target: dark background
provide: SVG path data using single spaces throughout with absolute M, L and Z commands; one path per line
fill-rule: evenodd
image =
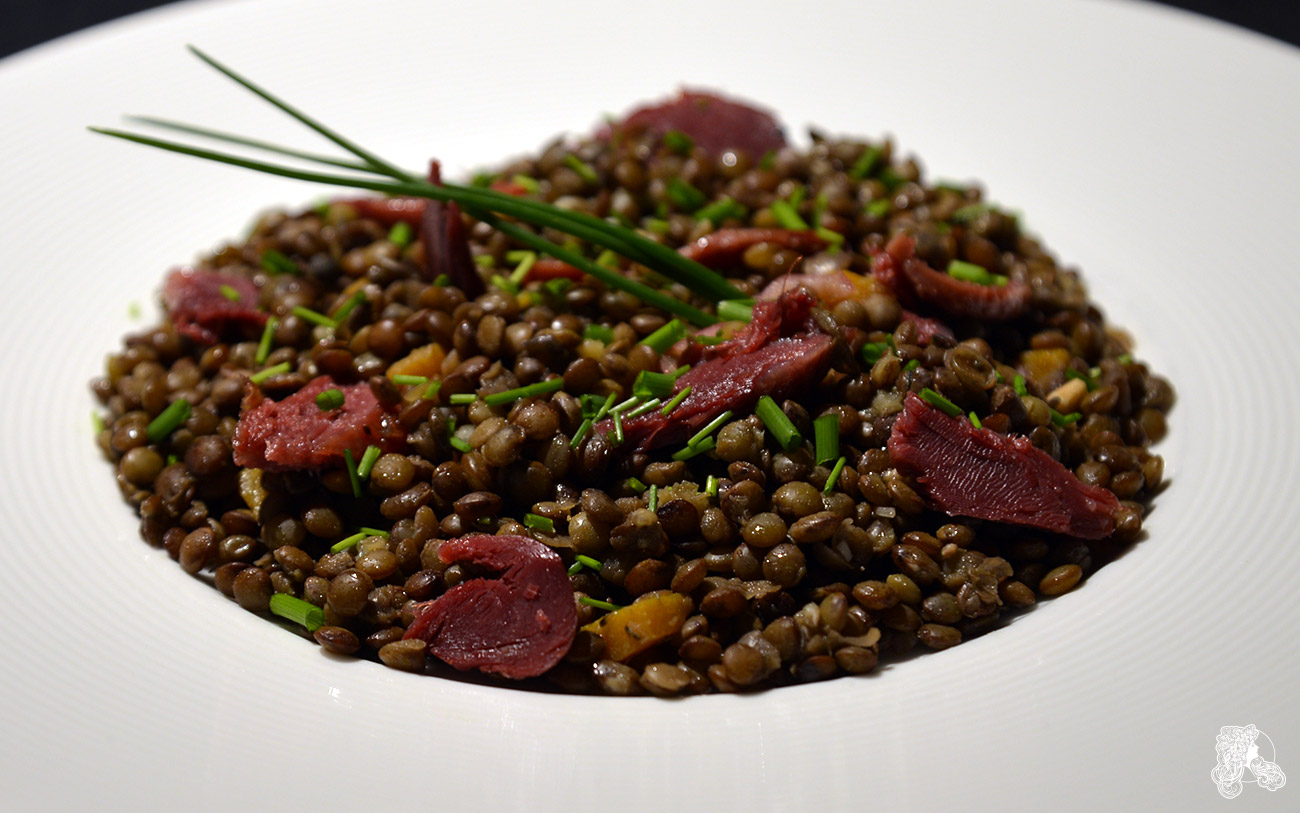
M 7 9 L 5 24 L 0 27 L 0 58 L 67 33 L 134 12 L 165 4 L 156 0 L 24 0 L 15 8 Z M 1300 45 L 1300 0 L 1164 0 L 1164 4 L 1194 11 L 1248 28 L 1295 45 Z

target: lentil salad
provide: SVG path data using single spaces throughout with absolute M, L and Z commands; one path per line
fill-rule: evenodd
M 915 160 L 896 158 L 892 144 L 813 135 L 810 149 L 705 149 L 686 129 L 617 128 L 583 139 L 563 139 L 475 179 L 479 185 L 618 222 L 667 247 L 702 256 L 741 296 L 711 304 L 688 287 L 553 229 L 536 232 L 724 321 L 701 332 L 636 296 L 529 251 L 489 222 L 459 214 L 477 283 L 429 273 L 430 232 L 384 205 L 349 199 L 261 218 L 250 236 L 198 261 L 194 273 L 226 275 L 216 290 L 228 303 L 251 305 L 262 317 L 212 319 L 216 342 L 188 335 L 178 297 L 163 325 L 128 340 L 93 387 L 108 411 L 99 440 L 146 537 L 250 611 L 287 617 L 325 648 L 413 671 L 446 671 L 427 639 L 409 635 L 441 598 L 504 569 L 446 556 L 450 541 L 483 536 L 540 543 L 563 567 L 573 618 L 568 643 L 545 670 L 520 683 L 498 668 L 482 679 L 580 692 L 680 694 L 768 687 L 872 671 L 882 659 L 916 648 L 943 649 L 992 629 L 1005 614 L 1067 591 L 1140 531 L 1143 505 L 1163 481 L 1163 461 L 1147 447 L 1162 438 L 1173 389 L 1132 357 L 1131 342 L 1089 300 L 1076 272 L 1063 268 L 977 187 L 926 183 Z M 1112 494 L 1107 532 L 1094 540 L 940 509 L 925 483 L 891 456 L 891 436 L 906 410 L 925 408 L 987 432 L 1021 439 L 1083 484 Z M 687 407 L 693 391 L 687 377 L 773 318 L 783 341 L 825 336 L 806 386 L 710 413 L 690 435 L 656 447 L 623 435 L 634 422 Z M 400 429 L 400 443 L 364 442 L 337 464 L 238 463 L 240 423 L 306 392 L 322 416 L 364 399 Z M 1027 308 L 1008 319 L 949 312 L 881 273 L 913 261 L 989 288 L 1024 286 Z M 794 288 L 812 300 L 806 322 L 788 330 L 770 302 L 791 311 Z M 705 250 L 743 231 L 724 254 Z

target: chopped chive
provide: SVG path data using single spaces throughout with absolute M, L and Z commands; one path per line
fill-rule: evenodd
M 390 537 L 390 532 L 382 529 L 379 529 L 366 526 L 362 526 L 359 530 L 364 533 L 370 536 L 375 536 L 387 539 Z
M 687 330 L 686 325 L 678 319 L 673 319 L 653 332 L 639 343 L 650 347 L 660 354 L 665 352 L 680 340 L 686 336 Z
M 1051 409 L 1051 419 L 1054 425 L 1058 427 L 1065 427 L 1077 421 L 1082 418 L 1082 414 L 1078 412 L 1074 412 L 1066 414 L 1060 413 L 1054 409 Z
M 146 432 L 148 440 L 152 443 L 158 443 L 165 439 L 176 429 L 188 419 L 191 413 L 191 406 L 188 400 L 179 397 L 169 405 L 147 425 Z
M 553 520 L 549 518 L 532 513 L 526 513 L 524 517 L 524 525 L 534 530 L 543 531 L 549 533 L 553 533 L 555 529 Z
M 1118 362 L 1125 365 L 1129 364 L 1133 362 L 1133 358 L 1131 354 L 1125 353 L 1117 357 Z
M 699 220 L 707 220 L 717 225 L 730 218 L 743 219 L 748 213 L 746 207 L 733 199 L 725 196 L 718 200 L 696 211 L 694 216 Z
M 971 410 L 968 414 L 969 419 L 974 427 L 974 428 L 978 429 L 982 429 L 982 423 L 975 412 Z
M 944 412 L 952 417 L 957 417 L 963 414 L 962 410 L 951 401 L 933 389 L 927 388 L 923 388 L 919 393 L 920 397 L 928 403 Z
M 761 157 L 758 163 L 758 169 L 770 170 L 774 167 L 777 154 L 775 150 L 769 148 Z
M 269 608 L 270 612 L 305 627 L 309 632 L 313 632 L 324 625 L 324 614 L 322 608 L 314 605 L 307 601 L 285 593 L 275 593 L 270 597 Z
M 613 432 L 607 433 L 606 437 L 612 439 L 614 445 L 621 445 L 625 441 L 621 413 L 612 412 L 613 428 Z
M 375 463 L 378 459 L 381 453 L 381 448 L 371 445 L 366 448 L 363 454 L 362 458 L 357 467 L 357 475 L 362 479 L 368 479 L 371 471 Z
M 354 293 L 335 310 L 329 317 L 337 324 L 343 322 L 360 303 L 364 302 L 366 298 L 364 292 L 359 290 Z
M 333 553 L 338 553 L 349 549 L 364 539 L 368 535 L 363 531 L 349 536 L 335 543 L 329 550 Z
M 490 283 L 495 287 L 505 291 L 511 294 L 517 294 L 520 286 L 511 279 L 500 275 L 493 274 L 490 278 Z
M 833 491 L 839 480 L 846 464 L 846 457 L 840 456 L 834 465 L 829 475 L 823 490 L 824 494 L 829 494 Z
M 878 177 L 885 186 L 891 191 L 905 183 L 905 179 L 896 172 L 892 167 L 887 166 L 881 170 Z
M 716 440 L 711 436 L 694 445 L 685 447 L 672 455 L 673 461 L 683 461 L 688 460 L 715 448 L 716 444 Z
M 428 378 L 424 376 L 414 375 L 403 375 L 400 374 L 392 376 L 391 380 L 396 384 L 404 386 L 420 386 L 428 383 Z
M 388 236 L 388 241 L 402 248 L 408 247 L 414 238 L 413 230 L 409 223 L 403 221 L 399 221 L 390 228 Z
M 575 285 L 573 280 L 561 277 L 549 280 L 543 282 L 543 288 L 551 295 L 557 297 L 563 296 L 567 291 Z
M 490 406 L 494 406 L 509 403 L 523 398 L 552 393 L 562 389 L 564 383 L 563 378 L 557 377 L 547 380 L 501 392 L 493 393 L 484 397 L 484 402 Z
M 319 393 L 316 397 L 316 405 L 323 411 L 328 411 L 340 408 L 344 405 L 345 401 L 344 394 L 338 388 L 330 388 Z
M 590 185 L 597 185 L 600 179 L 597 173 L 592 167 L 577 156 L 573 154 L 567 154 L 563 160 L 563 163 L 577 174 L 584 182 Z
M 132 320 L 139 320 L 143 314 L 142 308 L 139 302 L 133 301 L 127 305 L 127 316 Z
M 848 173 L 850 178 L 860 182 L 870 176 L 875 169 L 882 155 L 880 148 L 872 146 L 866 149 L 855 161 Z
M 526 251 L 509 277 L 510 282 L 514 283 L 516 286 L 523 283 L 536 262 L 537 256 L 536 252 L 530 251 Z
M 654 234 L 661 235 L 667 235 L 671 230 L 671 224 L 666 220 L 659 218 L 644 218 L 642 222 L 643 227 L 648 231 Z
M 890 349 L 889 345 L 885 342 L 868 342 L 861 347 L 860 355 L 863 362 L 868 366 L 873 365 Z
M 596 323 L 591 323 L 584 328 L 583 338 L 600 341 L 607 344 L 614 340 L 614 332 L 610 327 Z
M 593 418 L 607 399 L 594 393 L 587 393 L 580 396 L 579 401 L 581 410 L 581 414 L 585 417 Z
M 995 376 L 997 383 L 1005 383 L 1005 380 L 1001 372 L 995 369 Z
M 727 339 L 719 335 L 697 335 L 692 337 L 693 341 L 705 346 L 715 346 L 724 342 Z
M 672 374 L 643 370 L 636 377 L 633 384 L 633 392 L 642 398 L 666 398 L 672 394 L 677 378 Z
M 801 205 L 806 197 L 807 193 L 807 187 L 803 185 L 798 185 L 791 193 L 788 197 L 789 204 L 797 210 Z
M 574 576 L 579 574 L 583 569 L 583 565 L 580 563 L 575 561 L 566 571 L 569 576 Z
M 337 323 L 329 317 L 302 306 L 296 306 L 292 308 L 291 313 L 308 322 L 321 326 L 332 328 L 336 327 Z
M 585 418 L 569 443 L 571 449 L 577 449 L 584 437 L 591 429 L 593 422 L 591 418 Z
M 103 432 L 107 428 L 103 416 L 96 411 L 92 410 L 91 413 L 92 431 L 97 435 Z
M 286 255 L 275 249 L 268 249 L 261 255 L 260 264 L 263 269 L 275 274 L 299 274 L 298 265 Z
M 986 202 L 977 202 L 962 206 L 953 212 L 948 219 L 953 223 L 964 224 L 975 220 L 981 216 L 987 213 L 996 211 L 996 207 Z
M 651 485 L 648 491 L 647 506 L 648 510 L 655 512 L 658 508 L 658 485 Z
M 638 493 L 644 492 L 648 488 L 645 483 L 644 483 L 635 477 L 629 477 L 625 482 L 625 484 L 629 489 Z
M 603 403 L 594 415 L 593 420 L 597 422 L 603 419 L 612 407 L 615 399 L 615 393 L 610 392 Z
M 354 497 L 359 499 L 362 495 L 361 484 L 358 473 L 355 459 L 350 449 L 344 449 L 344 455 L 345 465 L 348 475 Z
M 960 280 L 982 284 L 989 284 L 991 274 L 982 266 L 972 263 L 953 259 L 947 266 L 948 275 Z
M 892 211 L 893 205 L 892 201 L 886 198 L 881 198 L 869 202 L 866 207 L 867 213 L 874 217 L 881 218 L 885 217 Z
M 803 438 L 794 425 L 777 404 L 770 396 L 764 395 L 759 400 L 754 411 L 763 422 L 767 429 L 772 433 L 778 444 L 782 449 L 788 451 L 803 442 Z
M 621 606 L 609 602 L 588 597 L 589 596 L 579 596 L 578 601 L 583 604 L 596 608 L 608 611 L 616 611 L 623 608 Z
M 634 395 L 611 408 L 611 414 L 616 415 L 623 413 L 641 403 L 642 399 L 639 395 Z
M 817 465 L 823 465 L 839 457 L 839 415 L 834 412 L 821 416 L 814 420 L 814 435 L 815 461 Z
M 274 334 L 279 324 L 278 318 L 274 316 L 270 316 L 265 326 L 259 342 L 255 357 L 255 363 L 259 366 L 264 364 L 271 351 L 271 346 L 273 342 Z
M 752 302 L 744 300 L 723 300 L 718 303 L 717 308 L 718 318 L 724 321 L 738 321 L 751 322 L 753 317 Z
M 281 363 L 264 369 L 250 376 L 249 381 L 255 385 L 259 385 L 269 378 L 278 375 L 289 372 L 291 366 L 289 362 L 283 362 Z
M 1078 380 L 1082 381 L 1089 392 L 1096 390 L 1099 385 L 1091 375 L 1086 375 L 1077 371 L 1072 368 L 1065 369 L 1065 377 L 1069 380 Z
M 1013 380 L 1013 386 L 1014 390 L 1019 396 L 1023 397 L 1029 394 L 1027 389 L 1025 377 L 1018 373 Z
M 428 386 L 422 394 L 422 399 L 433 399 L 438 393 L 442 384 L 441 380 L 434 379 L 436 380 L 431 381 Z
M 540 190 L 540 185 L 538 181 L 531 177 L 523 174 L 517 174 L 511 177 L 512 183 L 524 188 L 529 194 L 535 194 Z
M 480 254 L 474 257 L 473 256 L 473 261 L 478 268 L 489 269 L 495 267 L 495 260 L 493 256 L 489 254 Z
M 453 435 L 449 441 L 450 445 L 455 449 L 463 453 L 467 454 L 473 451 L 473 447 L 465 440 L 457 436 Z
M 706 480 L 705 493 L 712 497 L 716 497 L 718 493 L 720 481 L 715 475 L 708 475 Z
M 507 262 L 513 264 L 518 264 L 523 262 L 529 258 L 529 255 L 536 256 L 536 252 L 525 249 L 514 249 L 506 252 L 504 256 Z
M 733 417 L 733 412 L 730 410 L 726 410 L 712 420 L 705 426 L 701 429 L 687 442 L 687 446 L 691 447 L 699 445 L 709 438 L 716 430 Z
M 465 405 L 474 403 L 477 399 L 477 395 L 474 393 L 459 393 L 450 395 L 449 403 L 453 405 Z
M 783 228 L 795 230 L 808 230 L 809 226 L 798 213 L 794 205 L 788 200 L 777 199 L 770 205 L 770 210 L 779 225 Z
M 602 562 L 592 557 L 578 553 L 575 557 L 576 562 L 588 568 L 595 570 L 600 570 L 603 566 Z
M 819 230 L 828 204 L 827 196 L 823 193 L 819 193 L 814 199 L 813 207 L 809 217 L 808 222 L 814 230 Z
M 448 287 L 451 283 L 450 276 L 444 273 L 445 274 L 440 274 L 430 283 L 435 287 Z
M 694 212 L 704 206 L 708 201 L 707 196 L 688 182 L 678 177 L 672 177 L 667 181 L 666 192 L 670 201 L 680 210 L 686 212 Z
M 672 375 L 675 378 L 679 377 L 687 372 L 691 369 L 691 364 L 686 364 L 678 367 L 673 370 Z
M 814 229 L 815 234 L 828 243 L 828 248 L 832 251 L 839 251 L 845 239 L 844 235 L 825 227 L 819 226 Z
M 635 418 L 653 411 L 662 405 L 661 399 L 657 398 L 652 398 L 651 400 L 643 402 L 640 406 L 628 413 L 626 417 L 629 419 Z
M 614 251 L 607 249 L 599 254 L 595 260 L 596 264 L 606 268 L 615 269 L 619 268 L 619 257 Z
M 679 130 L 674 129 L 666 131 L 662 137 L 664 146 L 674 153 L 683 156 L 689 156 L 694 146 L 694 139 L 687 134 Z
M 905 364 L 902 369 L 903 372 L 910 372 L 918 368 L 920 365 L 919 359 L 912 359 Z
M 497 174 L 485 170 L 481 170 L 474 173 L 471 180 L 471 185 L 478 187 L 490 187 L 492 183 L 496 180 Z
M 170 466 L 175 464 L 180 461 L 175 453 L 169 453 L 166 457 L 166 465 Z
M 687 385 L 674 396 L 663 408 L 661 412 L 662 416 L 667 416 L 678 406 L 682 403 L 689 394 L 691 390 L 691 386 Z
M 223 284 L 219 286 L 219 291 L 222 296 L 233 302 L 238 302 L 241 298 L 239 291 L 227 284 Z

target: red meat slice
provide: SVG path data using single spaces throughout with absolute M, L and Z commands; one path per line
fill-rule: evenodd
M 316 469 L 341 463 L 348 449 L 358 461 L 368 446 L 375 445 L 386 451 L 395 451 L 401 447 L 403 434 L 395 416 L 385 410 L 365 382 L 341 387 L 328 376 L 319 376 L 294 394 L 278 402 L 267 400 L 256 386 L 249 384 L 245 394 L 233 441 L 233 458 L 237 465 L 274 471 L 294 469 Z M 340 389 L 344 396 L 344 405 L 338 409 L 322 410 L 315 401 L 318 394 L 332 388 Z
M 828 244 L 813 231 L 765 228 L 730 228 L 716 231 L 700 238 L 695 242 L 682 247 L 678 252 L 713 269 L 732 267 L 740 262 L 746 249 L 760 243 L 768 243 L 803 254 L 819 251 Z
M 267 322 L 268 314 L 257 310 L 259 292 L 253 282 L 245 277 L 234 273 L 183 268 L 172 271 L 165 281 L 162 294 L 165 307 L 172 322 L 180 333 L 200 343 L 214 344 L 228 327 L 249 326 L 260 328 Z
M 444 274 L 472 300 L 485 292 L 486 288 L 473 261 L 469 247 L 467 230 L 458 203 L 451 201 L 428 200 L 420 222 L 420 234 L 425 253 L 425 268 L 428 279 L 433 280 Z M 435 185 L 441 185 L 439 163 L 433 160 L 430 165 L 428 180 Z
M 910 236 L 900 233 L 890 240 L 883 251 L 873 254 L 872 274 L 906 306 L 923 303 L 954 316 L 997 321 L 1011 319 L 1024 313 L 1031 304 L 1032 290 L 1028 284 L 1019 280 L 1010 280 L 1004 285 L 984 285 L 959 279 L 935 270 L 914 256 L 914 241 Z
M 944 336 L 950 339 L 955 339 L 955 335 L 951 329 L 940 320 L 921 316 L 903 308 L 900 321 L 911 321 L 917 328 L 917 343 L 922 346 L 928 346 L 933 340 L 935 336 Z
M 415 606 L 415 618 L 403 638 L 426 640 L 433 655 L 459 670 L 475 669 L 516 680 L 541 675 L 556 665 L 569 650 L 576 632 L 577 618 L 574 595 L 561 557 L 545 545 L 528 537 L 513 535 L 492 536 L 479 533 L 444 542 L 438 550 L 442 563 L 470 562 L 501 574 L 497 579 L 477 578 L 458 584 L 437 599 Z
M 413 227 L 419 226 L 427 205 L 427 199 L 406 197 L 380 198 L 361 198 L 343 199 L 336 201 L 352 206 L 360 216 L 376 220 L 390 227 L 398 222 L 404 222 Z
M 949 416 L 909 393 L 901 415 L 894 423 L 887 446 L 892 462 L 903 473 L 915 478 L 929 501 L 942 513 L 1010 523 L 1088 539 L 1109 537 L 1114 528 L 1113 515 L 1120 503 L 1112 492 L 1083 483 L 1066 468 L 1023 437 L 1009 437 L 987 429 L 977 429 L 967 421 Z
M 671 130 L 680 131 L 690 136 L 697 146 L 718 156 L 729 149 L 745 150 L 753 159 L 785 146 L 786 142 L 781 126 L 770 113 L 712 93 L 682 90 L 675 99 L 660 104 L 641 107 L 627 116 L 615 129 L 634 136 L 648 131 L 661 135 Z
M 811 315 L 812 297 L 801 289 L 774 300 L 756 303 L 752 322 L 733 339 L 702 351 L 703 360 L 677 379 L 675 391 L 691 386 L 691 393 L 666 417 L 657 410 L 623 422 L 625 447 L 633 451 L 641 451 L 684 442 L 726 409 L 742 415 L 752 410 L 762 394 L 778 400 L 796 395 L 817 383 L 829 362 L 833 338 L 817 329 Z M 612 421 L 606 420 L 596 427 L 596 434 L 612 431 Z

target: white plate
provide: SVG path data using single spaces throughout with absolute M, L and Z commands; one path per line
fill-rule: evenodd
M 5 460 L 0 706 L 0 809 L 129 809 L 630 809 L 1061 808 L 1188 809 L 1222 803 L 1210 778 L 1219 726 L 1255 724 L 1274 740 L 1278 764 L 1300 779 L 1299 649 L 1287 624 L 1300 565 L 1300 501 L 1295 497 L 1300 401 L 1294 318 L 1300 299 L 1299 53 L 1259 37 L 1154 6 L 1093 2 L 625 4 L 574 0 L 562 4 L 286 2 L 181 4 L 29 51 L 0 65 L 0 157 L 6 290 L 0 332 L 8 404 L 0 444 Z M 1164 453 L 1172 486 L 1158 500 L 1145 540 L 1074 592 L 975 642 L 857 678 L 748 696 L 661 700 L 547 696 L 404 675 L 366 662 L 340 661 L 237 607 L 144 544 L 91 440 L 87 383 L 127 329 L 129 302 L 150 302 L 164 270 L 239 232 L 259 208 L 310 201 L 319 190 L 109 142 L 81 129 L 133 112 L 189 119 L 311 145 L 311 139 L 186 55 L 183 43 L 195 42 L 398 161 L 415 166 L 436 153 L 452 171 L 483 165 L 685 83 L 720 87 L 770 104 L 796 129 L 809 121 L 835 132 L 893 135 L 938 177 L 982 178 L 993 198 L 1019 208 L 1060 257 L 1085 269 L 1096 297 L 1181 393 Z M 1273 793 L 1248 784 L 1237 806 L 1295 807 L 1295 786 Z

